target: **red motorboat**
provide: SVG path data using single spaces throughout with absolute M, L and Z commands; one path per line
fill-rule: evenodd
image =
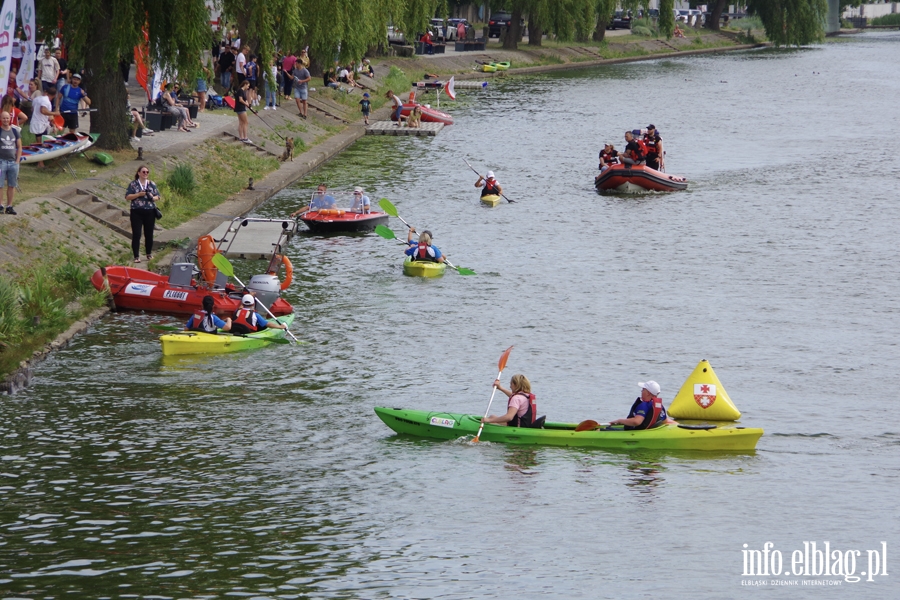
M 629 193 L 640 193 L 648 191 L 658 191 L 663 192 L 685 190 L 688 185 L 686 178 L 658 171 L 644 165 L 634 165 L 616 164 L 603 172 L 595 181 L 595 187 L 599 190 Z
M 123 266 L 111 266 L 104 268 L 116 309 L 124 309 L 190 315 L 202 309 L 202 298 L 211 294 L 215 301 L 215 312 L 222 316 L 230 316 L 240 307 L 242 291 L 231 285 L 219 288 L 197 282 L 192 276 L 194 266 L 190 263 L 177 263 L 172 266 L 172 272 L 168 277 L 142 269 Z M 268 308 L 277 316 L 293 313 L 293 307 L 283 298 L 278 297 Z M 256 279 L 262 278 L 278 280 L 274 275 L 256 275 L 248 284 L 248 290 L 257 291 L 257 295 L 262 300 L 259 290 L 254 290 L 254 284 L 274 283 Z M 96 289 L 101 290 L 105 288 L 103 269 L 98 269 L 90 279 Z
M 308 205 L 314 209 L 301 214 L 300 218 L 309 228 L 311 232 L 320 234 L 364 232 L 373 231 L 377 225 L 383 225 L 387 224 L 389 217 L 386 213 L 371 210 L 371 203 L 363 193 L 358 196 L 354 192 L 330 191 L 325 194 L 314 193 Z M 370 208 L 366 209 L 362 199 L 367 200 Z
M 212 259 L 220 250 L 212 236 L 207 235 L 199 238 L 197 252 L 198 268 L 191 262 L 173 263 L 168 277 L 139 268 L 120 266 L 110 266 L 99 269 L 92 275 L 91 282 L 98 291 L 109 290 L 117 309 L 125 309 L 180 314 L 193 314 L 202 309 L 202 299 L 209 294 L 214 298 L 216 314 L 229 317 L 240 307 L 243 290 L 228 282 L 228 277 L 217 269 Z M 289 258 L 278 253 L 283 238 L 288 232 L 287 222 L 282 221 L 282 231 L 269 262 L 267 273 L 252 276 L 245 287 L 276 316 L 291 314 L 294 307 L 281 297 L 281 292 L 289 287 L 292 281 L 293 270 Z M 271 219 L 248 219 L 236 218 L 229 229 L 232 243 L 240 228 L 250 221 L 279 221 Z M 285 270 L 284 280 L 278 280 L 277 271 L 283 266 Z

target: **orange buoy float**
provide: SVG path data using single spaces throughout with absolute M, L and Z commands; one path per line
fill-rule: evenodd
M 280 289 L 283 291 L 287 289 L 292 282 L 293 276 L 293 268 L 290 260 L 286 255 L 275 254 L 269 266 L 268 274 L 277 276 L 279 267 L 279 265 L 283 265 L 285 268 L 285 276 L 280 285 Z
M 198 239 L 198 249 L 197 253 L 199 266 L 201 272 L 202 280 L 209 285 L 212 286 L 215 282 L 218 271 L 213 262 L 213 257 L 217 252 L 215 241 L 213 237 L 209 235 L 205 235 Z

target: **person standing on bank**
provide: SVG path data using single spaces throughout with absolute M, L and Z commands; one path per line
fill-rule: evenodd
M 83 99 L 86 105 L 90 107 L 91 101 L 84 89 L 80 88 L 81 75 L 76 72 L 71 75 L 71 83 L 63 85 L 58 91 L 56 100 L 57 104 L 57 111 L 62 114 L 64 122 L 70 133 L 76 133 L 79 125 L 78 113 L 79 101 Z
M 13 205 L 19 170 L 19 164 L 22 154 L 22 146 L 20 130 L 11 126 L 11 116 L 9 112 L 3 111 L 0 115 L 0 185 L 6 183 L 6 214 L 16 215 Z
M 158 212 L 156 203 L 160 200 L 160 194 L 156 184 L 149 180 L 149 170 L 147 166 L 141 165 L 135 174 L 135 178 L 129 185 L 126 191 L 125 199 L 130 201 L 130 219 L 132 230 L 132 249 L 135 263 L 141 263 L 139 254 L 142 229 L 144 234 L 146 259 L 152 260 L 153 234 Z
M 234 110 L 238 117 L 238 136 L 240 141 L 247 144 L 252 143 L 248 136 L 248 131 L 249 125 L 247 111 L 250 107 L 249 92 L 250 83 L 245 79 L 240 85 L 239 90 L 235 92 L 234 99 L 235 99 Z

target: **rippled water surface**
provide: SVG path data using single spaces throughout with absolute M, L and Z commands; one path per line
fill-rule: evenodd
M 374 235 L 324 238 L 299 235 L 287 249 L 298 275 L 286 295 L 299 313 L 293 330 L 308 343 L 298 348 L 276 346 L 241 355 L 163 360 L 149 324 L 176 322 L 161 315 L 118 314 L 104 320 L 40 367 L 33 387 L 0 403 L 0 598 L 183 598 L 187 597 L 348 598 L 898 597 L 900 430 L 893 415 L 900 362 L 898 310 L 898 137 L 892 133 L 900 78 L 900 34 L 885 32 L 791 52 L 770 50 L 628 64 L 558 75 L 500 81 L 450 107 L 458 122 L 433 139 L 365 138 L 319 173 L 261 207 L 259 214 L 279 217 L 296 208 L 319 179 L 344 190 L 358 184 L 394 202 L 408 223 L 434 231 L 436 245 L 478 276 L 420 280 L 401 275 L 400 246 Z M 420 441 L 393 436 L 371 411 L 377 405 L 483 413 L 501 351 L 515 343 L 505 374 L 526 373 L 551 421 L 624 417 L 642 379 L 655 378 L 669 401 L 701 358 L 709 360 L 748 424 L 766 429 L 755 454 L 623 452 Z M 591 184 L 601 143 L 652 121 L 662 131 L 670 170 L 691 180 L 687 193 L 635 197 L 597 195 Z M 868 569 L 866 550 L 888 549 L 888 575 L 851 584 L 842 577 L 744 577 L 743 551 L 772 542 L 789 568 L 792 554 L 811 541 L 861 553 L 856 572 Z M 482 170 L 494 169 L 513 204 L 482 208 L 464 157 Z M 827 580 L 841 586 L 784 588 L 772 582 Z M 251 275 L 260 263 L 237 263 L 238 274 Z M 741 584 L 768 581 L 764 590 Z

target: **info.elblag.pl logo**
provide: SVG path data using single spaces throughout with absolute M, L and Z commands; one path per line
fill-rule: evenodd
M 862 581 L 873 582 L 878 578 L 888 576 L 887 565 L 887 544 L 882 540 L 880 548 L 874 550 L 832 549 L 830 542 L 826 541 L 820 545 L 813 541 L 804 541 L 802 549 L 792 550 L 789 560 L 772 542 L 766 542 L 761 550 L 750 549 L 747 543 L 743 544 L 743 577 L 782 577 L 776 580 L 743 580 L 741 585 L 840 585 L 844 582 L 855 583 Z M 841 578 L 843 579 L 804 579 L 811 577 L 818 578 Z M 799 577 L 803 579 L 783 579 L 788 577 Z

